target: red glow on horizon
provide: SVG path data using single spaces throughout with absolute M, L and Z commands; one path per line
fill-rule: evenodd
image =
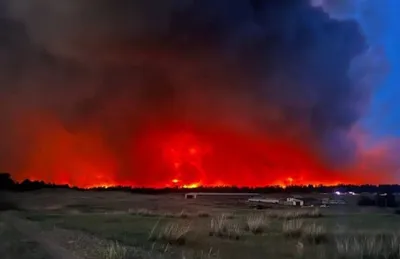
M 25 179 L 42 180 L 49 183 L 62 184 L 84 188 L 123 186 L 161 188 L 169 187 L 178 188 L 216 187 L 229 186 L 248 187 L 304 185 L 321 185 L 380 183 L 388 179 L 387 174 L 356 172 L 357 168 L 363 169 L 365 165 L 343 171 L 335 171 L 326 166 L 314 152 L 304 143 L 289 141 L 282 139 L 270 139 L 254 134 L 245 134 L 226 129 L 210 130 L 202 130 L 167 128 L 162 130 L 156 127 L 149 127 L 139 132 L 134 141 L 122 152 L 115 152 L 105 145 L 101 135 L 94 130 L 72 134 L 66 131 L 56 123 L 49 123 L 44 126 L 40 123 L 33 123 L 34 127 L 30 128 L 37 140 L 29 153 L 27 166 L 20 171 L 11 175 L 19 182 Z

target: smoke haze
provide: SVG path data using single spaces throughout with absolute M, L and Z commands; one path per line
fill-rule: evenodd
M 354 63 L 369 54 L 367 43 L 359 23 L 352 19 L 338 20 L 304 0 L 242 0 L 238 1 L 218 0 L 95 0 L 84 1 L 70 0 L 1 0 L 0 33 L 0 102 L 0 169 L 11 172 L 18 181 L 27 178 L 84 186 L 104 184 L 120 184 L 163 186 L 176 179 L 183 183 L 260 185 L 275 183 L 289 177 L 307 183 L 390 181 L 390 174 L 366 173 L 360 169 L 358 137 L 354 137 L 354 127 L 366 108 L 371 92 L 371 83 L 361 83 L 371 66 L 363 67 Z

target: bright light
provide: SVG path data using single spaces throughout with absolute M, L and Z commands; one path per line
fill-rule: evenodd
M 341 192 L 337 191 L 334 193 L 337 195 L 341 195 Z
M 200 185 L 200 183 L 194 183 L 187 185 L 183 185 L 182 187 L 187 189 L 191 189 L 198 188 Z
M 179 183 L 180 181 L 178 179 L 174 179 L 171 181 L 175 184 Z

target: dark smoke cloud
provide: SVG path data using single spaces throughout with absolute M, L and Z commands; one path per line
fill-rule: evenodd
M 366 93 L 348 77 L 351 61 L 367 48 L 357 22 L 332 20 L 328 14 L 302 0 L 121 0 L 117 1 L 107 0 L 2 0 L 0 25 L 1 106 L 0 163 L 6 170 L 17 171 L 27 163 L 28 157 L 38 145 L 35 141 L 35 134 L 43 128 L 32 122 L 32 128 L 19 128 L 19 121 L 36 116 L 51 117 L 71 134 L 96 130 L 102 137 L 105 145 L 121 159 L 119 167 L 123 167 L 129 158 L 126 152 L 128 140 L 134 137 L 144 119 L 156 119 L 161 123 L 171 121 L 185 122 L 192 125 L 218 125 L 238 130 L 304 142 L 318 151 L 333 164 L 351 160 L 355 147 L 348 133 L 360 116 Z

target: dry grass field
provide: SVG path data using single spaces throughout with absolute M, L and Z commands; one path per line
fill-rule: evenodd
M 141 195 L 122 192 L 84 192 L 69 190 L 53 190 L 21 193 L 0 193 L 11 206 L 0 211 L 0 250 L 1 258 L 30 259 L 72 258 L 81 259 L 129 259 L 138 258 L 204 259 L 208 258 L 235 259 L 247 258 L 258 259 L 270 258 L 361 259 L 389 259 L 400 258 L 400 216 L 387 209 L 362 208 L 355 206 L 355 202 L 350 200 L 349 205 L 329 208 L 295 208 L 255 210 L 248 208 L 244 201 L 231 198 L 200 198 L 186 201 L 182 195 Z

